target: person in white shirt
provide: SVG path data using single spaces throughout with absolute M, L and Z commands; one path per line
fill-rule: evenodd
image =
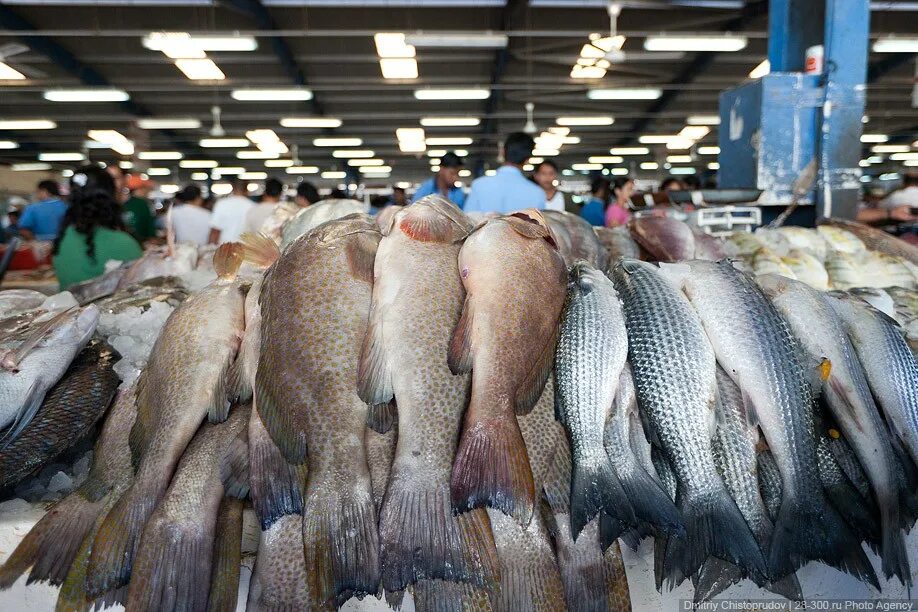
M 271 177 L 266 180 L 264 191 L 260 202 L 248 210 L 245 217 L 244 231 L 249 232 L 259 232 L 267 219 L 271 216 L 281 199 L 284 189 L 284 185 L 278 179 Z
M 216 201 L 210 221 L 210 232 L 208 242 L 214 244 L 221 244 L 227 242 L 236 241 L 244 230 L 244 226 L 246 214 L 255 204 L 246 196 L 246 182 L 240 179 L 235 179 L 232 184 L 233 188 L 232 194 Z
M 549 210 L 564 211 L 576 213 L 580 211 L 570 199 L 569 195 L 559 190 L 558 185 L 559 172 L 558 167 L 552 160 L 544 160 L 536 166 L 531 179 L 545 191 L 546 204 L 545 208 Z
M 863 223 L 883 225 L 892 225 L 900 223 L 915 223 L 918 219 L 918 215 L 914 214 L 913 210 L 918 209 L 918 174 L 914 173 L 905 174 L 901 188 L 892 192 L 874 208 L 864 207 L 858 211 L 856 220 Z
M 194 185 L 188 185 L 175 195 L 175 203 L 172 208 L 171 213 L 176 242 L 191 242 L 201 246 L 207 244 L 211 227 L 211 214 L 203 206 L 204 202 L 200 188 Z

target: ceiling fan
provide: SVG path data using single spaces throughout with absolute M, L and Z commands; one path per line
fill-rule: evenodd
M 20 43 L 12 42 L 0 45 L 0 62 L 5 63 L 17 71 L 29 78 L 38 79 L 46 78 L 48 74 L 36 68 L 9 60 L 14 56 L 30 51 L 29 47 Z

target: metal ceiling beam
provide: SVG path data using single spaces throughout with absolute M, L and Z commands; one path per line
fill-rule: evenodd
M 717 56 L 717 52 L 699 52 L 694 59 L 669 82 L 669 86 L 685 86 L 691 84 L 697 76 L 710 67 Z M 768 13 L 768 0 L 757 0 L 745 5 L 740 14 L 723 25 L 722 31 L 740 33 L 750 22 Z M 681 87 L 665 89 L 663 93 L 647 110 L 647 114 L 652 116 L 663 111 L 678 98 Z M 638 134 L 644 131 L 652 122 L 654 118 L 648 117 L 638 121 L 633 125 L 631 137 L 618 141 L 619 146 L 633 142 Z
M 908 53 L 892 54 L 873 64 L 868 68 L 867 79 L 867 83 L 872 83 L 881 78 L 888 73 L 910 62 L 915 60 L 915 55 Z
M 274 33 L 278 31 L 277 25 L 267 8 L 258 0 L 228 0 L 229 5 L 252 19 L 260 29 L 267 31 L 273 51 L 282 68 L 295 85 L 303 87 L 308 87 L 304 72 L 297 62 L 293 53 L 282 36 Z M 307 104 L 315 115 L 325 115 L 323 105 L 313 97 Z

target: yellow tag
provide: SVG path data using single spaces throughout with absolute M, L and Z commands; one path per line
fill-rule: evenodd
M 840 437 L 840 432 L 834 429 L 829 428 L 828 432 L 829 436 L 834 439 L 839 439 Z
M 829 377 L 831 373 L 831 369 L 832 365 L 830 359 L 823 359 L 820 365 L 820 369 L 821 377 L 822 381 L 826 381 Z

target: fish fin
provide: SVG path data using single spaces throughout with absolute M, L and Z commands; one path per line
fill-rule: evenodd
M 250 416 L 249 437 L 250 494 L 254 510 L 263 531 L 267 530 L 274 522 L 285 515 L 302 513 L 302 490 L 305 484 L 305 476 L 306 464 L 295 466 L 287 462 L 266 430 L 257 412 L 253 410 Z
M 662 594 L 663 585 L 667 578 L 665 571 L 666 549 L 667 549 L 670 536 L 657 536 L 654 541 L 654 579 L 656 590 Z M 678 585 L 682 583 L 685 577 L 679 573 L 678 568 L 672 568 L 673 573 L 669 578 L 672 584 Z
M 597 522 L 593 521 L 585 529 L 576 542 L 572 539 L 568 526 L 570 521 L 562 514 L 554 522 L 556 526 L 554 537 L 557 553 L 557 560 L 564 589 L 568 610 L 580 610 L 608 611 L 628 609 L 617 604 L 621 594 L 628 594 L 627 580 L 620 559 L 620 552 L 617 546 L 606 557 L 600 547 Z
M 666 532 L 673 531 L 681 531 L 683 528 L 681 519 L 675 505 L 660 485 L 645 471 L 640 466 L 634 465 L 633 470 L 619 470 L 618 475 L 622 488 L 634 511 L 634 515 L 639 521 L 648 523 L 655 529 Z
M 317 490 L 304 500 L 303 527 L 303 543 L 306 565 L 310 570 L 307 576 L 308 591 L 315 599 L 316 606 L 333 606 L 341 594 L 351 593 L 355 595 L 374 594 L 378 593 L 380 582 L 379 545 L 375 505 L 367 478 L 364 486 L 352 486 L 344 492 Z
M 911 589 L 912 581 L 909 561 L 900 524 L 900 514 L 898 496 L 893 495 L 892 499 L 880 500 L 880 521 L 882 533 L 882 541 L 880 549 L 880 555 L 882 562 L 882 570 L 887 579 L 896 576 L 902 584 Z
M 374 431 L 380 434 L 387 434 L 397 422 L 397 404 L 394 397 L 388 403 L 372 404 L 368 406 L 367 425 Z
M 379 239 L 378 234 L 375 239 L 367 237 L 367 232 L 361 232 L 359 236 L 353 240 L 348 242 L 346 248 L 347 259 L 351 276 L 356 279 L 364 281 L 372 285 L 374 281 L 374 273 L 375 257 Z
M 207 608 L 209 612 L 220 612 L 235 610 L 238 596 L 241 561 L 241 546 L 243 511 L 244 502 L 240 499 L 224 497 L 221 502 L 216 523 L 214 547 L 212 555 L 212 568 Z
M 454 508 L 459 512 L 482 506 L 492 507 L 514 517 L 524 525 L 529 523 L 533 515 L 535 495 L 533 478 L 526 446 L 516 419 L 512 416 L 486 421 L 482 420 L 467 422 L 455 455 L 451 479 L 451 497 Z
M 394 396 L 392 375 L 383 336 L 382 313 L 379 307 L 375 303 L 370 312 L 368 328 L 364 337 L 358 364 L 357 381 L 357 392 L 359 397 L 369 405 L 387 404 Z
M 218 277 L 230 279 L 235 277 L 243 261 L 244 257 L 245 247 L 240 242 L 228 242 L 221 245 L 215 252 L 213 258 L 214 269 Z
M 173 610 L 177 609 L 206 610 L 209 587 L 214 540 L 214 517 L 200 521 L 175 522 L 172 518 L 156 512 L 144 528 L 130 577 L 126 610 Z
M 782 596 L 791 601 L 799 601 L 803 600 L 802 588 L 795 573 L 791 573 L 776 580 L 768 583 L 763 587 L 772 592 Z
M 55 326 L 79 311 L 78 307 L 73 306 L 48 319 L 40 324 L 26 336 L 19 346 L 9 354 L 3 357 L 2 363 L 0 363 L 4 369 L 15 371 L 21 363 L 24 358 L 33 350 L 49 331 Z
M 472 336 L 474 321 L 470 296 L 466 296 L 461 315 L 452 336 L 449 347 L 447 360 L 449 369 L 455 375 L 466 374 L 473 369 L 472 351 Z
M 618 519 L 610 516 L 603 512 L 600 512 L 598 519 L 600 546 L 603 551 L 608 549 L 618 538 L 623 536 L 626 532 L 627 526 Z
M 0 589 L 8 589 L 25 572 L 32 567 L 27 583 L 44 582 L 57 586 L 62 584 L 86 535 L 90 532 L 105 502 L 93 502 L 86 499 L 78 492 L 74 492 L 55 504 L 28 533 L 0 568 Z
M 278 245 L 269 237 L 261 233 L 256 233 L 246 232 L 241 234 L 239 240 L 242 245 L 242 254 L 243 260 L 251 263 L 261 268 L 266 268 L 271 266 L 280 256 L 280 251 Z
M 536 361 L 518 389 L 515 400 L 515 411 L 517 415 L 526 415 L 532 410 L 542 393 L 554 366 L 554 359 L 560 326 L 555 326 L 553 333 L 545 345 Z
M 388 488 L 380 514 L 379 527 L 382 581 L 385 591 L 401 590 L 419 579 L 438 579 L 471 583 L 484 586 L 493 586 L 499 575 L 499 564 L 487 511 L 481 508 L 458 514 L 453 514 L 448 485 L 430 486 L 422 482 L 419 487 L 413 480 L 395 477 Z
M 244 427 L 230 443 L 223 456 L 220 467 L 220 475 L 224 488 L 224 496 L 242 499 L 248 496 L 250 488 L 250 470 L 248 440 L 248 430 Z
M 440 580 L 425 580 L 417 581 L 411 588 L 416 612 L 491 612 L 492 608 L 490 590 L 476 585 L 465 583 Z M 390 606 L 397 610 L 401 606 L 401 598 L 397 602 L 399 607 L 393 605 L 387 592 L 386 599 Z
M 258 368 L 256 375 L 253 405 L 257 411 L 261 421 L 286 461 L 292 464 L 297 465 L 305 463 L 307 455 L 306 437 L 298 429 L 293 421 L 291 411 L 283 409 L 278 403 L 272 391 L 272 373 L 265 368 Z
M 860 540 L 852 531 L 828 500 L 820 494 L 815 497 L 800 498 L 785 494 L 780 507 L 774 530 L 769 557 L 772 575 L 786 575 L 811 560 L 819 560 L 874 586 L 879 590 L 879 582 L 872 566 L 860 545 Z
M 601 511 L 629 525 L 636 525 L 635 514 L 621 483 L 615 473 L 604 450 L 600 448 L 593 456 L 581 458 L 574 456 L 571 484 L 571 532 L 575 541 L 584 527 Z
M 713 555 L 735 564 L 751 575 L 765 577 L 768 573 L 765 559 L 753 535 L 734 502 L 724 487 L 720 486 L 712 491 L 692 496 L 681 488 L 677 495 L 677 503 L 682 515 L 686 532 L 670 534 L 665 554 L 665 572 L 670 586 L 674 585 L 674 579 L 695 574 L 707 558 Z
M 18 413 L 14 421 L 0 437 L 0 452 L 9 446 L 22 432 L 30 423 L 41 406 L 46 395 L 40 391 L 37 381 L 34 381 L 27 392 L 23 406 Z
M 425 207 L 417 207 L 411 211 L 410 215 L 403 216 L 399 223 L 399 229 L 411 239 L 422 242 L 452 243 L 467 236 L 467 229 L 457 225 L 455 221 L 436 210 L 430 208 L 423 214 L 419 214 Z
M 734 564 L 711 555 L 705 561 L 697 572 L 691 578 L 694 588 L 694 595 L 693 602 L 696 604 L 709 601 L 734 584 L 738 583 L 743 577 L 742 570 Z
M 87 592 L 90 596 L 97 597 L 107 592 L 127 584 L 131 576 L 134 559 L 144 527 L 158 500 L 153 495 L 141 490 L 140 482 L 135 480 L 134 484 L 127 490 L 107 514 L 100 526 L 93 543 L 87 570 L 86 585 Z
M 215 390 L 211 399 L 211 404 L 208 409 L 208 421 L 211 423 L 220 423 L 224 421 L 228 418 L 230 409 L 232 405 L 230 397 L 234 394 L 233 383 L 233 375 L 235 356 L 228 358 L 224 365 L 217 381 Z
M 531 209 L 517 212 L 503 218 L 514 231 L 523 236 L 530 239 L 543 239 L 551 245 L 557 250 L 558 248 L 556 239 L 541 214 Z

